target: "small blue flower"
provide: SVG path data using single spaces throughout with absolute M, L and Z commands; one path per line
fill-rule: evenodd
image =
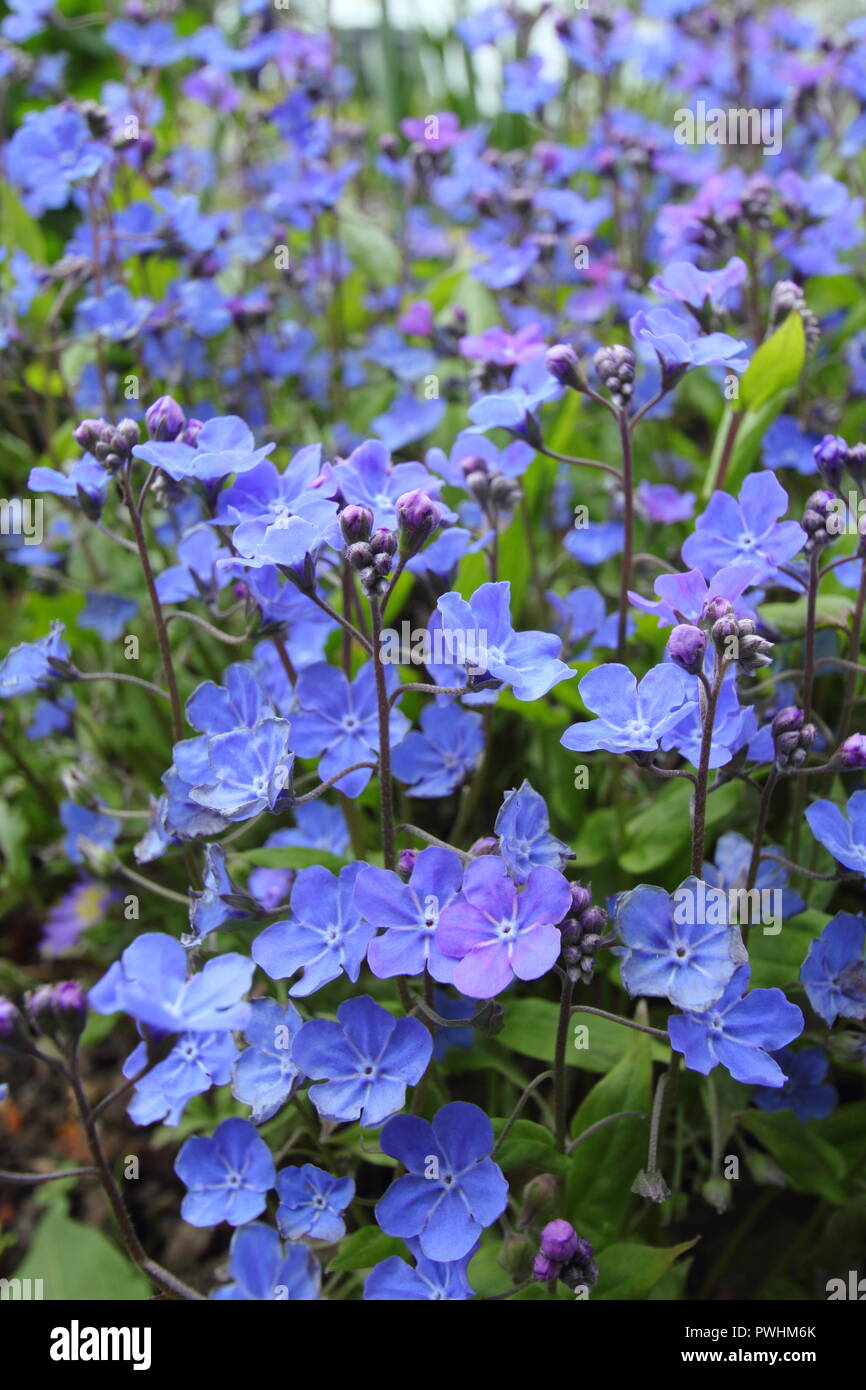
M 144 1125 L 160 1120 L 168 1126 L 177 1126 L 188 1101 L 194 1096 L 206 1093 L 212 1086 L 226 1084 L 230 1079 L 237 1052 L 231 1033 L 226 1030 L 214 1033 L 195 1032 L 182 1035 L 166 1058 L 148 1071 L 135 1085 L 135 1094 L 128 1108 L 128 1114 L 135 1124 Z M 147 1045 L 142 1042 L 128 1057 L 122 1068 L 123 1075 L 128 1079 L 135 1077 L 147 1063 Z
M 79 864 L 84 863 L 88 853 L 93 849 L 111 851 L 121 830 L 121 823 L 112 817 L 93 811 L 78 803 L 67 800 L 60 805 L 60 818 L 65 830 L 64 851 L 72 863 Z
M 727 890 L 741 890 L 746 887 L 753 846 L 751 840 L 737 832 L 726 832 L 715 842 L 714 863 L 704 863 L 702 874 L 704 881 L 712 886 Z M 761 891 L 779 891 L 782 895 L 782 918 L 786 920 L 805 910 L 805 902 L 796 891 L 787 887 L 790 871 L 777 859 L 761 857 L 753 887 Z M 763 854 L 778 853 L 778 847 L 767 845 Z
M 849 869 L 866 874 L 866 790 L 856 791 L 850 798 L 844 812 L 830 800 L 818 800 L 806 808 L 805 816 L 813 835 L 830 853 L 837 861 Z
M 513 878 L 519 883 L 525 882 L 532 867 L 546 865 L 561 871 L 574 855 L 574 851 L 550 833 L 548 808 L 543 798 L 525 778 L 520 787 L 507 792 L 496 818 L 494 830 L 499 839 L 499 852 Z
M 291 1002 L 282 1007 L 275 999 L 258 998 L 251 1001 L 249 1017 L 243 1034 L 248 1045 L 236 1062 L 233 1077 L 233 1097 L 251 1108 L 251 1120 L 256 1124 L 263 1123 L 277 1113 L 300 1085 L 302 1074 L 292 1056 L 293 1039 L 303 1020 Z
M 429 846 L 418 854 L 408 882 L 404 883 L 395 872 L 370 865 L 361 867 L 355 888 L 355 905 L 374 931 L 384 928 L 384 934 L 370 941 L 367 953 L 370 970 L 379 978 L 419 975 L 427 969 L 434 980 L 447 984 L 453 977 L 456 962 L 443 953 L 436 940 L 436 931 L 441 913 L 454 899 L 462 883 L 463 869 L 460 858 L 450 850 Z
M 468 1267 L 476 1251 L 475 1245 L 459 1260 L 438 1262 L 427 1259 L 424 1255 L 419 1241 L 410 1239 L 406 1242 L 416 1262 L 414 1268 L 399 1256 L 393 1256 L 376 1265 L 364 1284 L 363 1301 L 465 1301 L 475 1296 L 468 1277 Z
M 245 820 L 267 809 L 274 811 L 289 795 L 294 755 L 289 748 L 290 722 L 280 718 L 265 718 L 252 729 L 243 728 L 180 742 L 174 747 L 175 769 L 188 788 L 189 797 L 194 803 L 231 821 Z
M 481 717 L 452 702 L 448 704 L 428 704 L 423 708 L 420 718 L 421 731 L 411 731 L 394 751 L 392 758 L 392 771 L 399 780 L 408 784 L 410 796 L 436 798 L 450 795 L 475 768 L 483 751 L 484 742 Z
M 379 741 L 375 680 L 372 663 L 365 663 L 350 683 L 341 670 L 323 662 L 309 667 L 300 673 L 296 690 L 298 706 L 292 721 L 292 740 L 295 753 L 300 757 L 320 757 L 319 776 L 324 780 L 359 762 L 377 762 Z M 335 786 L 349 797 L 358 796 L 370 780 L 371 770 L 362 768 L 340 779 Z M 410 728 L 407 718 L 394 708 L 390 715 L 389 724 L 392 746 L 400 743 Z M 396 673 L 390 665 L 386 668 L 387 684 L 392 691 L 398 685 Z
M 226 921 L 248 918 L 251 914 L 252 902 L 247 908 L 237 901 L 244 896 L 228 874 L 225 851 L 219 844 L 211 843 L 205 846 L 205 864 L 202 890 L 189 890 L 190 904 L 189 917 L 192 938 L 183 944 L 192 944 L 223 925 Z
M 646 311 L 640 310 L 630 321 L 630 331 L 637 342 L 646 343 L 653 348 L 665 373 L 675 379 L 691 367 L 723 365 L 736 372 L 745 371 L 749 364 L 748 345 L 720 331 L 701 336 L 696 325 L 686 314 L 660 307 Z
M 380 1142 L 383 1151 L 406 1166 L 408 1173 L 394 1181 L 376 1207 L 376 1220 L 384 1233 L 406 1239 L 417 1237 L 423 1257 L 438 1263 L 457 1261 L 469 1255 L 484 1229 L 497 1220 L 507 1205 L 508 1185 L 500 1169 L 490 1156 L 495 1138 L 490 1120 L 477 1106 L 458 1101 L 442 1106 L 431 1123 L 417 1116 L 395 1116 L 383 1129 Z
M 7 173 L 11 183 L 21 190 L 25 206 L 32 216 L 40 217 L 46 210 L 62 208 L 68 201 L 74 185 L 93 176 L 111 157 L 108 145 L 94 139 L 82 114 L 69 103 L 40 110 L 27 111 L 20 127 L 16 130 L 7 146 Z
M 780 1088 L 785 1085 L 786 1075 L 770 1054 L 777 1052 L 800 1035 L 804 1025 L 802 1012 L 777 988 L 753 990 L 746 995 L 750 976 L 749 965 L 739 966 L 721 997 L 702 1012 L 687 1012 L 669 1018 L 668 1029 L 672 1047 L 684 1055 L 687 1068 L 706 1075 L 721 1062 L 735 1080 L 764 1087 Z
M 138 611 L 138 602 L 118 595 L 88 592 L 85 605 L 77 619 L 78 628 L 93 630 L 106 642 L 114 641 L 122 636 L 129 622 Z
M 11 698 L 35 692 L 56 683 L 60 678 L 51 665 L 52 660 L 69 662 L 71 654 L 63 635 L 65 629 L 62 623 L 54 622 L 46 636 L 32 643 L 22 643 L 10 649 L 0 663 L 0 699 Z
M 432 1053 L 432 1039 L 428 1030 L 415 1018 L 396 1019 L 367 995 L 344 1001 L 337 1009 L 338 1022 L 315 1020 L 303 1024 L 293 1043 L 293 1059 L 308 1077 L 323 1084 L 310 1087 L 309 1096 L 322 1118 L 335 1122 L 359 1120 L 364 1127 L 376 1127 L 404 1105 L 407 1086 L 417 1084 L 426 1069 Z
M 862 1020 L 866 1017 L 866 966 L 863 959 L 866 921 L 862 915 L 840 912 L 826 924 L 820 937 L 811 942 L 799 975 L 812 1007 L 829 1027 L 839 1017 Z M 857 793 L 864 798 L 866 793 Z
M 830 1061 L 820 1047 L 808 1047 L 796 1052 L 786 1048 L 774 1054 L 774 1060 L 782 1067 L 787 1079 L 782 1089 L 761 1087 L 752 1096 L 753 1103 L 760 1109 L 771 1112 L 790 1108 L 803 1123 L 811 1119 L 823 1119 L 832 1113 L 838 1103 L 838 1094 L 834 1087 L 825 1083 Z
M 342 869 L 337 877 L 326 868 L 316 865 L 299 871 L 292 888 L 290 917 L 270 925 L 255 939 L 252 949 L 253 958 L 272 979 L 285 979 L 302 969 L 304 975 L 289 989 L 292 996 L 306 997 L 345 973 L 352 982 L 356 981 L 375 928 L 362 920 L 353 900 L 354 887 L 361 865 L 355 862 Z
M 682 554 L 685 563 L 700 570 L 709 579 L 725 567 L 745 563 L 754 565 L 757 571 L 751 583 L 759 583 L 769 580 L 802 549 L 806 535 L 798 522 L 778 520 L 788 508 L 788 495 L 773 473 L 764 471 L 747 475 L 737 501 L 726 492 L 714 491 L 705 511 L 696 520 L 694 533 L 683 543 Z
M 643 884 L 617 898 L 614 923 L 626 950 L 622 951 L 621 970 L 623 984 L 630 994 L 666 998 L 683 1009 L 705 1010 L 721 995 L 746 956 L 739 928 L 728 923 L 727 902 L 708 901 L 701 881 L 690 876 L 670 896 L 663 888 Z
M 219 1123 L 212 1137 L 193 1136 L 184 1142 L 175 1162 L 175 1171 L 188 1190 L 181 1205 L 181 1216 L 191 1225 L 198 1227 L 213 1226 L 225 1221 L 234 1226 L 243 1226 L 255 1219 L 265 1208 L 267 1193 L 274 1187 L 276 1172 L 270 1149 L 249 1121 L 241 1118 L 229 1118 Z
M 321 1270 L 318 1261 L 305 1244 L 288 1245 L 284 1253 L 278 1234 L 270 1227 L 260 1222 L 253 1222 L 237 1230 L 231 1240 L 229 1270 L 234 1282 L 213 1292 L 211 1299 L 227 1301 L 320 1301 Z
M 697 710 L 697 682 L 677 665 L 667 662 L 652 667 L 639 683 L 630 670 L 620 663 L 605 663 L 592 670 L 579 681 L 578 690 L 585 705 L 599 717 L 569 726 L 559 741 L 569 750 L 581 752 L 603 749 L 613 753 L 652 752 L 658 749 L 661 738 L 679 724 L 690 710 Z
M 107 1014 L 123 1011 L 138 1021 L 170 1033 L 242 1029 L 248 1019 L 249 1005 L 241 1000 L 250 985 L 254 968 L 252 961 L 234 952 L 209 959 L 201 971 L 187 978 L 188 956 L 179 941 L 162 933 L 144 933 L 135 940 L 89 992 L 89 1003 L 97 1013 Z
M 230 474 L 242 474 L 250 471 L 272 452 L 276 445 L 270 444 L 256 449 L 252 433 L 246 423 L 237 416 L 226 416 L 211 419 L 204 424 L 199 433 L 194 446 L 180 441 L 151 441 L 135 446 L 132 451 L 134 456 L 164 471 L 175 481 L 191 479 L 209 483 L 216 482 Z
M 276 1188 L 280 1201 L 276 1218 L 280 1233 L 285 1239 L 296 1240 L 303 1236 L 330 1242 L 339 1241 L 345 1233 L 345 1223 L 341 1214 L 352 1200 L 355 1190 L 354 1181 L 349 1177 L 337 1178 L 311 1164 L 286 1168 L 277 1173 Z

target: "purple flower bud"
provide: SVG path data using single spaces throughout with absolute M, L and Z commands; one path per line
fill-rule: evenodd
M 603 932 L 607 924 L 607 914 L 604 908 L 600 906 L 592 906 L 584 911 L 580 917 L 580 924 L 584 933 L 593 933 L 597 934 Z M 584 949 L 586 949 L 586 940 L 584 940 Z
M 818 467 L 825 477 L 830 485 L 834 487 L 838 485 L 844 468 L 847 464 L 849 451 L 848 445 L 843 437 L 826 434 L 820 443 L 813 449 L 813 456 Z
M 577 1253 L 579 1243 L 577 1234 L 572 1225 L 564 1219 L 555 1219 L 547 1224 L 541 1232 L 540 1245 L 540 1253 L 548 1259 L 564 1265 Z
M 145 414 L 145 422 L 151 438 L 158 441 L 175 441 L 183 430 L 187 422 L 184 412 L 171 395 L 162 395 L 148 409 Z
M 578 916 L 590 906 L 591 900 L 591 887 L 582 884 L 578 882 L 574 882 L 569 885 L 571 894 L 572 903 L 569 915 Z
M 195 448 L 200 433 L 204 426 L 204 422 L 194 417 L 190 417 L 187 421 L 180 436 L 180 441 Z
M 57 1040 L 76 1040 L 85 1029 L 88 1010 L 86 997 L 80 985 L 74 981 L 66 981 L 55 985 L 46 985 L 39 988 L 29 1000 L 29 1011 L 31 1018 L 42 1033 Z
M 348 564 L 354 569 L 361 570 L 371 566 L 373 558 L 373 553 L 369 544 L 364 541 L 359 541 L 349 545 L 345 553 Z
M 790 706 L 782 709 L 776 714 L 772 722 L 772 733 L 774 738 L 791 731 L 798 731 L 802 728 L 805 717 L 802 710 L 794 706 Z
M 73 436 L 81 448 L 92 453 L 97 443 L 101 440 L 106 422 L 100 419 L 92 418 L 86 418 L 73 430 Z
M 419 852 L 417 849 L 410 848 L 401 850 L 398 857 L 397 872 L 405 881 L 408 881 L 415 866 Z
M 18 1008 L 8 999 L 0 996 L 0 1039 L 7 1041 L 15 1037 L 22 1025 L 22 1017 Z
M 440 524 L 442 515 L 440 507 L 426 493 L 419 489 L 401 495 L 396 501 L 396 510 L 404 549 L 409 555 L 416 553 Z
M 720 596 L 714 596 L 705 603 L 701 613 L 700 621 L 711 627 L 719 620 L 733 615 L 733 608 L 729 601 Z
M 418 336 L 426 338 L 432 336 L 434 328 L 433 310 L 429 302 L 420 300 L 409 305 L 398 321 L 398 327 L 402 333 L 412 336 Z
M 574 390 L 581 390 L 581 384 L 578 359 L 573 348 L 569 344 L 560 343 L 553 346 L 547 353 L 545 359 L 545 365 L 549 374 L 555 378 L 559 384 Z
M 689 673 L 696 674 L 702 669 L 707 645 L 707 634 L 696 626 L 689 624 L 679 624 L 673 628 L 668 641 L 667 649 L 670 660 Z
M 356 542 L 364 542 L 369 540 L 372 530 L 374 518 L 373 513 L 368 507 L 351 504 L 342 509 L 339 515 L 339 521 L 342 534 L 348 546 Z
M 849 472 L 856 481 L 862 481 L 866 475 L 866 443 L 858 442 L 850 447 L 848 454 L 847 466 Z
M 460 468 L 467 482 L 474 474 L 479 473 L 483 476 L 486 475 L 488 470 L 486 461 L 478 455 L 470 455 L 463 458 L 460 462 Z
M 540 1254 L 534 1257 L 532 1269 L 534 1278 L 541 1282 L 548 1282 L 558 1277 L 561 1265 Z
M 849 736 L 841 746 L 839 753 L 840 760 L 843 766 L 850 769 L 861 769 L 866 768 L 866 735 L 856 733 Z
M 483 855 L 493 854 L 497 852 L 499 847 L 499 843 L 497 838 L 492 836 L 478 838 L 470 847 L 469 852 L 470 856 L 474 858 Z
M 398 547 L 398 540 L 396 534 L 386 528 L 378 528 L 370 537 L 370 547 L 374 553 L 385 553 L 391 555 L 396 554 Z

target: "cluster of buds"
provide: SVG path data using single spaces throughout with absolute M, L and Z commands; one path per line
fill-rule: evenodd
M 570 886 L 572 903 L 567 916 L 560 925 L 561 941 L 560 964 L 573 983 L 589 983 L 594 972 L 598 950 L 605 944 L 603 935 L 607 922 L 607 914 L 603 908 L 591 904 L 592 896 L 591 887 L 573 882 Z
M 140 427 L 134 420 L 125 417 L 116 425 L 104 419 L 86 418 L 74 430 L 74 437 L 81 448 L 88 452 L 113 475 L 126 467 L 130 460 L 132 448 L 140 442 Z
M 804 712 L 796 706 L 782 708 L 774 717 L 771 728 L 776 766 L 781 769 L 798 768 L 805 764 L 816 737 L 816 729 L 814 725 L 806 722 Z
M 620 345 L 599 348 L 593 359 L 593 366 L 601 386 L 608 392 L 614 405 L 621 409 L 627 404 L 631 397 L 635 378 L 636 362 L 635 355 L 630 348 Z
M 808 537 L 803 548 L 807 554 L 824 547 L 838 534 L 840 521 L 837 498 L 831 491 L 820 489 L 812 493 L 807 500 L 801 524 Z
M 593 1248 L 588 1241 L 579 1237 L 571 1224 L 560 1218 L 547 1223 L 541 1233 L 539 1250 L 533 1261 L 533 1274 L 536 1280 L 546 1282 L 559 1279 L 573 1290 L 581 1286 L 592 1287 L 597 1282 L 598 1274 Z
M 389 587 L 388 576 L 392 573 L 394 558 L 398 549 L 398 536 L 384 527 L 373 531 L 373 513 L 369 508 L 350 504 L 342 510 L 339 517 L 342 534 L 347 543 L 346 558 L 351 568 L 358 572 L 363 591 L 368 598 L 382 598 Z
M 731 611 L 730 615 L 718 618 L 713 624 L 711 630 L 712 639 L 719 656 L 726 661 L 735 661 L 743 674 L 751 674 L 772 663 L 773 643 L 757 634 L 755 622 L 750 619 L 738 619 Z
M 0 1049 L 25 1055 L 34 1053 L 34 1035 L 39 1034 L 61 1044 L 75 1044 L 86 1027 L 88 1008 L 85 992 L 76 981 L 65 981 L 57 984 L 40 986 L 26 1001 L 26 1014 L 7 998 L 0 998 Z
M 829 488 L 838 493 L 841 483 L 843 473 L 846 469 L 857 486 L 862 487 L 866 478 L 866 444 L 860 442 L 849 446 L 844 437 L 827 432 L 812 452 L 816 464 Z
M 508 478 L 498 470 L 489 468 L 485 460 L 478 455 L 470 455 L 462 460 L 460 466 L 466 481 L 467 492 L 480 504 L 488 518 L 511 513 L 519 502 L 520 492 L 518 482 Z
M 820 328 L 815 314 L 808 308 L 802 288 L 793 281 L 782 280 L 776 283 L 772 291 L 770 301 L 770 326 L 774 329 L 793 312 L 799 313 L 802 321 L 808 350 L 813 350 L 820 339 Z
M 419 489 L 400 495 L 395 505 L 399 528 L 399 537 L 401 553 L 407 559 L 417 553 L 441 523 L 442 514 L 441 509 L 428 494 Z
M 692 624 L 679 624 L 672 629 L 667 646 L 669 659 L 690 674 L 698 674 L 703 670 L 705 653 L 707 648 L 707 634 L 699 627 Z

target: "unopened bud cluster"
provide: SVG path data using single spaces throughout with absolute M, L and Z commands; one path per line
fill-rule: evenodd
M 397 534 L 384 528 L 372 531 L 373 515 L 369 509 L 358 506 L 349 506 L 340 513 L 340 525 L 347 547 L 345 554 L 348 564 L 357 572 L 365 595 L 370 598 L 382 598 L 387 591 L 394 561 L 398 548 Z
M 595 969 L 597 952 L 604 943 L 603 936 L 607 923 L 607 913 L 603 908 L 591 905 L 591 887 L 572 882 L 571 887 L 572 904 L 568 914 L 560 925 L 561 945 L 560 964 L 573 983 L 590 983 Z
M 510 514 L 519 502 L 520 488 L 516 481 L 508 478 L 498 470 L 490 468 L 484 459 L 476 455 L 470 455 L 462 460 L 460 466 L 466 481 L 467 491 L 479 504 L 487 514 Z
M 821 489 L 813 492 L 807 500 L 801 524 L 808 537 L 803 547 L 805 553 L 810 553 L 827 545 L 837 535 L 838 521 L 837 498 L 830 491 Z
M 794 282 L 784 280 L 776 283 L 771 293 L 770 306 L 770 325 L 774 329 L 793 312 L 799 313 L 802 321 L 808 350 L 813 350 L 820 338 L 820 330 L 817 318 L 813 312 L 808 308 L 802 288 Z
M 90 454 L 111 473 L 115 473 L 126 467 L 131 457 L 132 448 L 140 442 L 140 428 L 136 421 L 128 418 L 123 419 L 116 425 L 104 419 L 87 418 L 74 429 L 74 436 L 80 447 Z
M 541 1233 L 539 1251 L 533 1262 L 533 1274 L 536 1280 L 544 1282 L 559 1279 L 573 1290 L 582 1285 L 590 1288 L 597 1282 L 598 1274 L 593 1248 L 588 1241 L 579 1237 L 571 1224 L 563 1219 L 556 1219 L 546 1224 Z
M 794 769 L 802 766 L 807 760 L 816 737 L 816 727 L 806 721 L 804 712 L 796 706 L 789 706 L 779 711 L 773 719 L 771 729 L 774 746 L 774 754 L 776 765 L 781 769 Z
M 632 396 L 636 365 L 635 356 L 631 349 L 621 345 L 615 345 L 611 347 L 602 347 L 594 354 L 593 365 L 600 384 L 608 392 L 614 405 L 620 408 L 624 407 Z
M 711 634 L 714 645 L 721 658 L 728 661 L 734 660 L 743 674 L 752 674 L 772 663 L 773 643 L 757 634 L 755 623 L 750 619 L 738 619 L 732 612 L 728 615 L 717 619 L 712 625 Z

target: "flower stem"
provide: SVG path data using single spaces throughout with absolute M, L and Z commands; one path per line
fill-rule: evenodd
M 396 867 L 396 857 L 393 788 L 391 773 L 390 727 L 390 708 L 384 668 L 381 658 L 381 643 L 382 619 L 380 604 L 377 598 L 371 597 L 370 602 L 372 633 L 372 652 L 378 709 L 380 804 L 383 854 L 385 867 L 393 871 Z
M 625 657 L 629 594 L 631 588 L 634 538 L 633 458 L 631 428 L 626 409 L 621 409 L 618 416 L 623 461 L 622 480 L 624 499 L 624 547 L 622 561 L 618 615 L 617 660 L 621 662 Z
M 712 745 L 712 736 L 717 705 L 726 663 L 720 662 L 712 685 L 706 697 L 699 764 L 693 799 L 691 873 L 697 877 L 701 876 L 703 866 L 709 763 Z
M 566 973 L 563 977 L 558 1025 L 555 1046 L 553 1099 L 555 1123 L 555 1140 L 557 1149 L 562 1152 L 566 1152 L 567 1132 L 567 1089 L 566 1050 L 569 1032 L 572 1007 L 573 983 Z
M 166 625 L 157 591 L 140 513 L 133 497 L 128 472 L 120 472 L 119 478 L 124 500 L 129 512 L 134 536 L 150 600 L 171 708 L 173 737 L 175 744 L 183 739 L 183 718 Z

